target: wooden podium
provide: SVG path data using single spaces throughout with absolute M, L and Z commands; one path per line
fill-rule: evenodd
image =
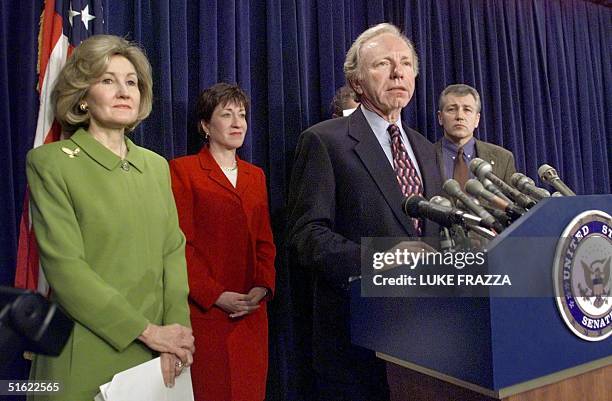
M 527 401 L 612 401 L 612 337 L 596 342 L 584 341 L 567 328 L 558 310 L 555 297 L 517 297 L 504 294 L 505 289 L 491 288 L 489 297 L 420 298 L 406 297 L 371 298 L 361 296 L 361 280 L 351 282 L 351 337 L 354 344 L 376 351 L 378 356 L 386 361 L 392 400 L 430 401 L 486 401 L 490 400 Z M 612 214 L 612 194 L 545 199 L 488 245 L 488 273 L 509 273 L 516 284 L 530 289 L 529 293 L 553 294 L 552 268 L 557 241 L 566 225 L 580 212 L 596 209 Z

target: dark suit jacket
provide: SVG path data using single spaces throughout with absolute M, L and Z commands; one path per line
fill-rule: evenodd
M 510 178 L 516 171 L 513 154 L 509 151 L 499 146 L 476 139 L 476 156 L 488 162 L 492 165 L 492 172 L 497 176 L 510 185 Z M 436 152 L 437 161 L 440 168 L 440 174 L 444 181 L 447 179 L 453 177 L 445 177 L 444 168 L 444 164 L 442 154 L 442 144 L 441 139 L 434 144 Z
M 353 382 L 367 376 L 374 355 L 351 345 L 349 331 L 348 278 L 360 274 L 360 242 L 362 237 L 405 237 L 414 235 L 411 223 L 401 209 L 402 196 L 394 171 L 362 112 L 358 109 L 348 117 L 324 121 L 304 131 L 299 140 L 289 193 L 289 250 L 300 266 L 314 270 L 313 340 L 313 353 L 315 368 L 320 374 L 346 382 Z M 405 131 L 417 158 L 424 185 L 424 196 L 430 197 L 441 192 L 441 182 L 434 147 L 426 138 L 404 125 Z M 438 237 L 438 225 L 425 221 L 424 230 L 425 236 Z

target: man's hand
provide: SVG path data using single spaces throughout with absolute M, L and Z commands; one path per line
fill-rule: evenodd
M 426 253 L 433 252 L 438 252 L 428 244 L 422 241 L 403 241 L 386 251 L 386 253 L 391 253 L 395 254 L 398 250 L 404 253 L 404 251 L 411 253 L 418 253 L 422 252 Z M 395 263 L 395 264 L 386 265 L 378 271 L 385 271 L 399 266 L 402 264 Z

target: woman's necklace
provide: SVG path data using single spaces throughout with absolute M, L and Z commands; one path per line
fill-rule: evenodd
M 228 167 L 220 166 L 223 171 L 228 172 L 232 172 L 236 170 L 237 168 L 237 163 L 235 159 L 232 167 Z

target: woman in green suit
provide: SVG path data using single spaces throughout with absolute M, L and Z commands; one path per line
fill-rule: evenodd
M 52 93 L 55 115 L 68 139 L 44 145 L 29 152 L 27 159 L 27 173 L 32 199 L 32 217 L 43 270 L 51 288 L 51 296 L 76 323 L 70 338 L 59 357 L 35 356 L 30 379 L 60 382 L 63 390 L 58 396 L 32 397 L 28 399 L 91 401 L 102 384 L 111 380 L 114 374 L 161 355 L 163 377 L 167 386 L 171 386 L 183 367 L 191 364 L 194 347 L 187 300 L 188 289 L 184 251 L 185 240 L 179 228 L 166 159 L 135 144 L 124 135 L 133 129 L 150 113 L 152 105 L 152 84 L 150 64 L 139 47 L 117 36 L 99 35 L 88 39 L 75 49 L 61 73 Z

